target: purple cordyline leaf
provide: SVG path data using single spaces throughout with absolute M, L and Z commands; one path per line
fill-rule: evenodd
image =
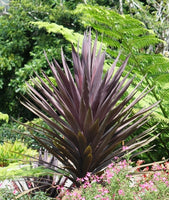
M 38 106 L 39 104 L 39 107 L 43 108 L 47 113 L 51 113 L 53 111 L 51 111 L 49 106 L 48 108 L 48 104 L 49 103 L 45 102 L 45 99 L 43 102 L 43 97 L 42 97 L 40 102 L 39 100 L 30 90 L 28 94 L 34 101 L 35 101 Z M 57 112 L 55 115 L 55 118 L 57 121 L 58 117 Z M 32 105 L 33 107 L 33 104 Z
M 61 47 L 61 54 L 62 62 L 65 74 L 69 82 L 72 81 L 73 83 L 73 78 L 71 73 L 70 72 L 69 67 L 68 69 L 67 63 L 65 59 L 64 52 L 63 54 L 63 50 Z
M 85 156 L 91 153 L 92 153 L 92 149 L 90 145 L 88 145 L 85 149 L 83 153 L 83 156 Z
M 91 78 L 93 73 L 94 75 L 94 70 L 93 72 L 96 62 L 96 57 L 97 43 L 97 36 L 96 39 L 95 39 L 92 51 L 91 56 L 91 72 L 90 76 Z
M 132 82 L 135 76 L 133 76 L 133 78 L 128 80 L 128 81 L 127 80 L 128 76 L 129 76 L 130 72 L 121 80 L 123 81 L 118 82 L 114 83 L 116 82 L 110 83 L 113 85 L 110 85 L 110 84 L 106 86 L 107 88 L 105 89 L 103 97 L 106 96 L 106 97 L 104 100 L 102 97 L 101 103 L 103 104 L 105 100 L 109 99 L 108 98 L 108 96 L 111 100 L 111 98 L 113 99 L 114 97 L 114 105 L 118 99 L 119 101 L 119 99 L 127 89 L 131 83 Z M 125 84 L 122 89 L 122 85 L 125 83 Z M 124 82 L 126 81 L 128 82 L 126 83 Z M 117 99 L 118 94 L 119 96 Z M 112 106 L 113 108 L 113 103 Z M 110 95 L 107 95 L 108 94 Z
M 85 74 L 84 73 L 83 87 L 82 94 L 81 98 L 84 99 L 84 103 L 85 103 L 87 110 L 89 107 L 89 87 L 87 79 Z
M 72 137 L 70 127 L 65 125 L 65 123 L 63 124 L 60 123 L 60 125 L 64 126 L 62 128 L 57 124 L 52 121 L 48 118 L 33 105 L 29 104 L 28 105 L 28 101 L 27 99 L 27 104 L 24 104 L 24 105 L 37 115 L 45 121 L 48 125 L 56 130 L 66 137 L 72 142 L 72 140 L 73 138 L 73 142 L 75 142 L 76 141 L 74 137 L 72 138 Z M 69 129 L 69 134 L 67 134 L 66 130 L 67 132 Z M 77 144 L 76 142 L 75 145 Z
M 99 119 L 101 122 L 100 117 L 104 118 L 106 116 L 102 117 L 102 114 L 100 113 L 105 112 L 106 115 L 108 113 L 106 112 L 105 111 L 105 107 L 106 109 L 109 103 L 110 105 L 111 101 L 111 97 L 110 95 L 107 99 L 107 96 L 103 96 L 103 92 L 102 95 L 101 95 L 98 103 L 97 110 L 94 112 L 96 112 L 94 116 L 94 119 Z M 113 91 L 112 90 L 112 95 L 114 90 L 115 92 L 116 88 L 115 87 Z M 104 98 L 104 101 L 101 100 Z
M 103 151 L 104 148 L 107 148 L 108 145 L 109 147 L 109 144 L 114 134 L 116 134 L 119 127 L 121 127 L 121 126 L 123 123 L 122 119 L 121 121 L 117 121 L 107 130 L 106 128 L 105 132 L 102 133 L 100 139 L 101 143 L 103 143 L 100 145 L 99 145 L 95 152 L 97 155 L 98 151 L 104 152 Z M 102 145 L 102 144 L 104 143 L 104 145 Z
M 76 134 L 72 131 L 66 127 L 63 126 L 62 129 L 63 127 L 64 135 L 65 137 L 69 139 L 68 140 L 72 142 L 74 145 L 74 149 L 76 149 L 77 151 L 78 147 L 77 149 L 78 145 L 78 143 L 77 134 Z
M 40 144 L 45 147 L 45 149 L 55 157 L 62 163 L 66 166 L 70 166 L 70 167 L 74 168 L 73 164 L 69 161 L 71 160 L 68 160 L 66 156 L 64 156 L 64 154 L 60 152 L 60 151 L 59 149 L 50 147 L 50 145 L 46 145 L 45 140 L 44 142 L 40 140 L 38 140 L 39 138 L 38 139 L 35 137 Z M 71 173 L 72 177 L 73 175 L 76 180 L 76 176 L 75 175 Z M 62 169 L 65 173 L 66 171 L 66 169 L 65 171 L 63 166 Z M 71 177 L 67 177 L 70 179 L 71 179 Z M 73 181 L 75 181 L 74 179 Z M 70 174 L 70 171 L 69 172 Z
M 136 143 L 134 147 L 134 144 L 131 148 L 130 150 L 129 148 L 129 151 L 133 157 L 133 152 L 134 152 L 144 146 L 152 142 L 155 138 L 150 136 L 150 137 L 144 140 L 142 140 Z M 158 136 L 159 135 L 155 136 L 158 137 Z
M 134 123 L 135 125 L 137 124 L 133 122 L 139 121 L 139 120 L 142 116 L 143 115 L 138 115 L 132 118 L 133 119 L 129 118 L 126 120 L 124 119 L 130 116 L 129 115 L 132 113 L 130 112 L 128 113 L 123 117 L 121 125 L 116 131 L 118 133 L 122 133 L 123 131 L 128 129 L 128 127 L 131 127 Z
M 51 120 L 43 113 L 37 108 L 32 104 L 28 103 L 29 102 L 28 99 L 26 103 L 22 102 L 21 103 L 36 115 L 44 120 L 48 125 L 56 130 L 60 133 L 63 134 L 63 130 L 62 129 L 59 125 L 55 123 Z
M 90 127 L 92 126 L 93 122 L 93 116 L 91 108 L 89 106 L 89 110 L 88 108 L 84 121 L 83 125 L 85 125 L 83 127 L 84 135 L 87 139 L 88 132 Z
M 72 156 L 75 156 L 73 157 L 79 160 L 78 157 L 79 159 L 79 155 L 76 149 L 76 147 L 72 142 L 70 139 L 70 137 L 65 140 L 66 139 L 58 135 L 60 134 L 56 133 L 55 133 L 51 131 L 48 131 L 47 134 L 45 134 L 55 146 L 56 146 L 54 142 L 55 141 L 59 143 L 59 145 L 61 145 L 67 149 L 65 150 L 68 150 Z
M 98 89 L 97 94 L 95 91 L 95 96 L 93 96 L 93 100 L 91 97 L 90 102 L 90 103 L 92 110 L 94 118 L 95 118 L 95 117 L 97 110 L 102 98 L 104 90 L 105 90 L 105 83 L 107 75 L 106 74 L 102 82 L 101 83 L 100 87 Z
M 79 152 L 82 156 L 85 149 L 87 146 L 87 142 L 86 138 L 83 134 L 83 133 L 79 131 L 79 132 L 77 136 L 78 141 L 79 145 L 78 150 L 79 148 Z
M 66 98 L 69 103 L 66 105 L 70 108 L 68 109 L 72 109 L 71 111 L 75 114 L 73 115 L 77 115 L 76 110 L 75 108 L 74 110 L 71 108 L 74 108 L 74 101 L 72 100 L 72 96 L 70 92 L 71 90 L 70 91 L 70 86 L 69 82 L 67 78 L 61 69 L 58 63 L 54 60 L 55 63 L 55 67 L 53 63 L 50 63 L 48 60 L 49 65 L 56 80 L 56 82 L 59 88 L 60 93 L 65 96 L 63 98 L 65 99 Z M 72 105 L 70 106 L 70 101 Z M 57 71 L 55 70 L 57 69 Z M 59 73 L 59 77 L 58 75 Z M 55 68 L 56 66 L 56 69 Z
M 132 107 L 142 99 L 144 98 L 142 97 L 144 97 L 153 89 L 151 89 L 146 92 L 146 91 L 148 88 L 147 86 L 141 93 L 141 94 L 132 101 L 123 111 L 124 112 L 125 112 Z M 129 102 L 129 100 L 137 93 L 133 93 L 132 97 L 130 94 L 126 97 L 126 101 Z
M 133 114 L 133 116 L 128 119 L 124 121 L 123 126 L 122 124 L 121 128 L 124 128 L 128 125 L 133 121 L 137 119 L 137 118 L 151 110 L 152 110 L 152 108 L 156 107 L 156 105 L 157 107 L 160 101 L 159 101 L 154 104 L 146 108 L 144 108 L 139 111 L 135 114 Z
M 149 135 L 154 132 L 152 131 L 155 131 L 157 126 L 157 125 L 157 124 L 147 129 L 140 134 L 136 136 L 127 143 L 125 144 L 128 145 L 126 144 L 131 145 L 133 142 L 133 144 L 138 141 L 142 139 L 148 135 Z
M 71 104 L 74 102 L 70 100 L 72 99 L 71 98 L 67 90 L 66 88 L 65 90 L 65 84 L 64 86 L 61 80 L 60 82 L 60 78 L 59 78 L 54 66 L 53 62 L 51 65 L 50 63 L 50 67 L 56 80 L 57 85 L 59 89 L 58 88 L 59 93 L 58 91 L 57 93 L 55 89 L 55 94 L 58 94 L 57 97 L 60 101 L 62 98 L 61 104 L 63 104 L 67 105 L 69 109 L 73 109 L 73 106 Z
M 108 150 L 106 154 L 109 156 L 105 157 L 107 159 L 103 159 L 103 160 L 99 165 L 99 169 L 98 167 L 96 170 L 96 171 L 99 170 L 100 167 L 101 170 L 103 166 L 107 166 L 114 158 L 115 156 L 119 157 L 119 158 L 125 154 L 124 151 L 123 153 L 121 148 L 118 148 L 118 149 L 114 151 L 113 150 L 112 154 L 110 149 L 110 154 L 109 154 Z M 143 140 L 145 141 L 140 141 L 134 138 L 138 138 L 138 136 L 134 137 L 131 141 L 133 142 L 129 143 L 127 143 L 124 145 L 128 147 L 127 152 L 127 153 L 131 153 L 135 151 L 135 150 L 140 148 L 140 146 L 144 146 L 145 142 L 147 142 L 150 140 L 148 139 Z M 140 134 L 141 135 L 145 134 L 148 135 L 150 130 L 151 133 L 152 129 L 153 128 L 149 129 Z M 111 150 L 111 147 L 110 148 Z
M 117 102 L 122 96 L 130 85 L 133 80 L 132 78 L 130 81 L 129 79 L 125 86 L 121 89 L 122 90 L 118 92 L 114 98 L 114 100 L 112 99 L 113 93 L 112 91 L 103 103 L 98 109 L 98 112 L 96 112 L 95 118 L 99 118 L 101 122 L 104 119 L 108 111 L 113 107 L 114 107 Z
M 118 105 L 118 107 L 117 107 L 119 111 L 117 111 L 117 113 L 119 113 L 116 118 L 115 115 L 114 116 L 113 114 L 111 119 L 110 117 L 110 122 L 112 118 L 114 122 L 114 120 L 116 120 L 120 119 L 124 114 L 125 116 L 126 111 L 127 112 L 137 103 L 145 96 L 150 92 L 150 90 L 145 93 L 145 92 L 147 89 L 146 87 L 139 96 L 134 100 L 132 100 L 134 101 L 125 108 L 123 109 L 121 108 L 125 107 L 121 105 L 126 105 L 132 98 L 137 92 L 136 90 L 137 88 L 140 84 L 140 82 L 135 88 L 123 101 L 123 102 Z M 121 109 L 121 112 L 118 112 L 120 111 Z M 109 123 L 108 121 L 107 123 Z
M 126 120 L 125 121 L 123 117 L 123 122 L 120 127 L 121 128 L 117 130 L 120 131 L 120 129 L 123 130 L 121 129 L 125 129 L 125 127 L 126 127 L 132 122 L 133 122 L 138 119 L 145 113 L 146 113 L 151 110 L 157 106 L 160 101 L 152 105 L 147 108 L 143 109 L 142 108 L 140 113 L 140 111 L 133 115 L 133 116 L 129 118 L 126 117 L 128 117 L 132 110 L 132 107 L 130 111 L 130 112 L 128 112 L 126 116 L 124 114 L 125 118 L 127 118 Z
M 69 147 L 73 147 L 72 143 L 69 142 L 72 140 L 66 140 L 66 141 L 57 133 L 59 132 L 54 132 L 54 129 L 53 131 L 43 127 L 37 124 L 31 122 L 31 123 L 33 126 L 33 127 L 30 125 L 24 124 L 20 122 L 20 124 L 24 125 L 26 127 L 30 130 L 33 130 L 44 135 L 48 135 L 48 137 L 52 139 L 52 138 L 56 138 L 63 143 L 66 143 L 64 144 L 71 146 Z
M 112 96 L 113 99 L 111 100 L 113 100 L 110 104 L 108 108 L 109 109 L 110 109 L 115 106 L 117 102 L 122 96 L 126 91 L 132 82 L 134 78 L 133 76 L 133 78 L 128 80 L 127 82 L 123 87 L 117 94 Z
M 142 123 L 141 125 L 145 123 L 144 119 L 145 120 L 150 114 L 149 112 L 146 116 L 144 116 L 140 119 L 138 119 L 138 121 L 128 127 L 129 128 L 123 129 L 122 130 L 121 125 L 123 125 L 123 123 L 122 122 L 120 126 L 117 126 L 116 129 L 114 129 L 108 134 L 106 136 L 102 142 L 102 143 L 99 147 L 96 152 L 96 154 L 101 156 L 101 160 L 102 160 L 102 156 L 105 156 L 106 158 L 106 154 L 104 153 L 107 153 L 106 148 L 111 148 L 113 142 L 114 146 L 115 145 L 122 141 L 125 137 L 126 139 L 126 135 L 129 135 L 131 131 L 136 130 L 138 127 L 139 129 L 140 123 Z M 119 140 L 115 138 L 118 137 L 119 139 Z M 99 157 L 98 155 L 98 159 L 99 161 Z M 107 144 L 111 143 L 110 144 L 110 145 Z M 119 128 L 117 127 L 121 127 Z M 109 150 L 108 151 L 109 153 Z
M 117 88 L 118 85 L 122 86 L 118 83 L 122 73 L 124 69 L 127 64 L 127 62 L 129 58 L 129 56 L 128 56 L 119 69 L 115 74 L 112 79 L 113 80 L 111 80 L 108 82 L 106 82 L 107 86 L 106 85 L 105 91 L 103 97 L 104 99 L 104 96 L 108 96 L 106 95 L 113 92 L 111 91 L 114 90 L 114 94 L 116 94 L 115 90 L 116 91 L 117 89 L 121 89 L 118 87 Z M 125 80 L 125 78 L 126 80 L 129 74 L 127 74 L 123 79 L 122 84 Z M 101 102 L 104 100 L 103 98 Z
M 90 151 L 88 155 L 86 155 L 86 148 L 90 145 L 87 145 L 87 141 L 85 136 L 84 138 L 84 136 L 80 131 L 78 134 L 79 147 L 78 147 L 80 155 L 80 160 L 78 161 L 82 164 L 80 164 L 81 167 L 79 168 L 83 168 L 83 165 L 87 166 L 86 165 L 85 160 L 87 159 L 89 161 L 88 159 L 89 157 L 92 158 L 92 155 L 89 154 L 91 154 Z M 81 173 L 86 173 L 87 171 L 83 172 Z
M 27 83 L 27 86 L 30 88 L 31 92 L 29 92 L 29 94 L 31 97 L 33 99 L 38 103 L 41 108 L 42 108 L 56 120 L 60 121 L 61 120 L 56 112 L 45 99 L 44 97 L 31 86 Z M 57 103 L 53 97 L 53 96 L 50 95 L 46 89 L 41 86 L 37 85 L 35 81 L 33 81 L 34 83 L 37 87 L 42 93 L 46 98 L 47 99 L 49 100 L 56 109 L 58 109 L 58 107 Z M 39 99 L 34 97 L 36 96 L 39 97 Z M 34 92 L 35 96 L 34 94 L 34 96 L 32 95 Z M 38 100 L 40 99 L 41 99 L 41 101 Z M 43 86 L 43 83 L 42 84 Z
M 150 152 L 155 146 L 156 145 L 152 145 L 152 146 L 146 149 L 136 153 L 135 154 L 134 152 L 130 158 L 131 159 L 132 159 L 137 156 L 147 152 Z M 133 153 L 134 151 L 135 151 L 134 149 Z
M 112 159 L 111 161 L 112 158 L 110 158 L 106 160 L 107 156 L 110 155 L 111 155 L 111 153 L 115 150 L 117 145 L 113 145 L 107 150 L 103 152 L 105 153 L 101 155 L 95 156 L 96 160 L 95 158 L 95 163 L 94 161 L 90 167 L 90 170 L 95 173 L 99 172 L 101 170 L 107 166 L 107 164 L 108 163 L 108 164 L 112 163 Z M 103 160 L 105 160 L 108 162 L 107 163 L 105 161 Z M 117 155 L 116 153 L 115 157 Z
M 130 74 L 132 70 L 130 70 L 124 78 L 120 81 L 116 83 L 112 83 L 112 85 L 108 84 L 107 84 L 106 88 L 107 87 L 105 90 L 105 94 L 103 95 L 111 93 L 109 94 L 111 94 L 113 90 L 114 95 L 113 93 L 112 98 L 116 96 L 118 92 L 119 91 L 120 91 L 123 85 L 127 80 L 127 79 Z M 130 78 L 128 81 L 132 80 L 136 77 L 134 75 L 131 80 Z
M 99 148 L 101 143 L 103 143 L 103 141 L 102 136 L 104 135 L 104 131 L 103 133 L 101 129 L 101 132 L 99 128 L 99 131 L 97 135 L 95 137 L 91 145 L 92 145 L 93 151 L 93 152 L 95 155 L 96 157 L 96 152 L 97 152 Z M 107 140 L 108 143 L 109 141 L 109 139 L 111 136 L 112 135 L 116 132 L 116 129 L 120 126 L 120 122 L 114 124 L 112 129 L 111 134 L 107 135 L 108 136 L 104 138 L 105 142 Z
M 73 151 L 69 151 L 72 149 L 68 149 L 67 146 L 63 145 L 60 143 L 60 145 L 57 141 L 57 144 L 54 140 L 53 143 L 55 147 L 54 150 L 55 148 L 58 149 L 64 156 L 65 157 L 74 164 L 77 169 L 81 166 L 79 165 L 80 157 L 81 156 L 74 156 L 76 155 Z
M 65 118 L 74 132 L 77 134 L 80 129 L 79 123 L 78 123 L 76 118 L 75 118 L 71 112 L 69 112 L 63 105 L 63 110 L 65 114 L 64 115 Z
M 95 65 L 96 69 L 95 74 L 92 74 L 92 78 L 91 83 L 92 84 L 90 88 L 90 99 L 93 99 L 96 94 L 96 91 L 97 93 L 99 87 L 100 87 L 102 80 L 103 69 L 105 57 L 105 53 L 103 53 L 100 58 Z
M 76 108 L 76 104 L 75 106 L 74 101 L 69 101 L 71 100 L 61 88 L 59 91 L 56 91 L 55 89 L 55 93 L 57 96 L 57 102 L 58 100 L 60 104 L 59 107 L 60 105 L 59 109 L 63 107 L 63 106 L 65 107 L 66 105 L 68 110 L 69 109 L 71 113 L 73 113 L 75 117 L 76 115 L 76 120 L 78 120 L 78 116 Z M 64 116 L 63 112 L 62 113 Z
M 106 157 L 105 152 L 105 150 L 107 146 L 110 142 L 111 138 L 113 134 L 112 135 L 113 132 L 110 133 L 112 134 L 108 134 L 104 139 L 105 140 L 101 140 L 100 146 L 99 144 L 98 146 L 95 152 L 94 151 L 95 157 L 97 155 L 96 161 L 100 159 L 100 155 L 101 156 L 104 154 Z M 113 130 L 114 132 L 115 134 L 115 130 Z
M 59 75 L 58 79 L 62 81 L 59 82 L 62 82 L 62 90 L 64 90 L 68 97 L 72 99 L 73 96 L 70 84 L 70 82 L 63 71 L 62 70 L 56 60 L 54 58 L 54 64 L 56 65 L 54 65 L 56 68 L 58 76 Z M 72 84 L 74 85 L 74 81 Z M 53 66 L 52 64 L 51 66 Z M 59 85 L 58 86 L 59 88 Z
M 69 164 L 68 160 L 63 156 L 62 158 L 62 154 L 55 148 L 54 150 L 51 146 L 52 144 L 51 145 L 47 145 L 45 140 L 44 142 L 34 135 L 33 136 L 39 143 L 43 145 L 43 147 L 46 147 L 44 148 L 50 152 L 48 153 L 51 153 L 53 155 L 64 164 L 68 165 Z
M 27 94 L 33 99 L 34 99 L 35 102 L 47 113 L 52 117 L 53 117 L 54 120 L 58 121 L 61 125 L 68 126 L 66 122 L 59 117 L 56 112 L 57 111 L 54 111 L 50 105 L 43 99 L 43 96 L 42 99 L 42 103 L 41 101 L 37 101 L 39 100 L 30 94 L 32 93 L 30 92 Z M 33 103 L 32 106 L 34 106 Z
M 77 184 L 76 179 L 77 181 L 77 177 L 80 177 L 80 174 L 78 170 L 72 166 L 67 165 L 66 164 L 63 168 L 68 171 L 72 176 L 73 174 L 73 178 L 72 179 L 69 175 L 68 178 L 69 179 L 75 184 Z
M 75 117 L 76 115 L 76 117 L 78 121 L 77 105 L 75 105 L 76 101 L 73 100 L 73 96 L 74 96 L 71 91 L 72 91 L 70 85 L 70 83 L 64 73 L 61 69 L 60 67 L 54 59 L 55 63 L 55 64 L 57 71 L 58 72 L 60 77 L 62 81 L 61 80 L 62 84 L 62 88 L 58 88 L 61 90 L 59 90 L 60 92 L 63 96 L 64 101 L 68 103 L 66 103 L 67 106 L 73 114 Z M 58 87 L 60 87 L 59 84 Z M 74 85 L 74 82 L 73 83 Z
M 93 64 L 94 69 L 93 70 L 91 78 L 91 85 L 92 83 L 91 91 L 93 91 L 96 86 L 96 90 L 97 90 L 97 84 L 101 82 L 102 81 L 103 69 L 105 57 L 105 52 L 104 52 L 100 55 L 101 56 L 97 58 Z
M 88 40 L 90 39 L 88 39 L 86 34 L 85 33 L 83 42 L 82 47 L 81 62 L 81 67 L 82 65 L 83 72 L 86 77 L 88 83 L 90 83 L 90 66 L 88 65 L 89 61 L 88 60 L 90 59 L 89 54 L 89 49 L 91 46 L 91 41 Z
M 111 79 L 114 72 L 114 70 L 118 61 L 121 54 L 121 53 L 120 51 L 117 57 L 114 61 L 111 67 L 107 72 L 106 84 L 107 83 L 109 83 L 110 79 Z
M 110 84 L 115 82 L 119 81 L 120 78 L 127 64 L 128 60 L 130 56 L 131 55 L 127 56 L 127 57 L 121 66 L 117 71 L 110 82 Z
M 109 86 L 109 91 L 110 89 L 109 93 L 106 88 L 108 87 L 108 85 L 106 85 L 104 90 L 103 93 L 102 97 L 100 101 L 100 107 L 104 102 L 105 101 L 109 99 L 110 101 L 112 97 L 112 100 L 114 96 L 117 96 L 118 92 L 119 91 L 121 87 L 127 79 L 129 74 L 129 72 L 123 79 L 122 81 L 118 83 L 117 81 L 116 84 L 114 83 L 113 82 L 111 87 Z M 132 82 L 132 79 L 131 80 Z M 129 81 L 130 83 L 130 80 Z
M 91 31 L 90 29 L 88 36 L 87 40 L 88 38 L 88 57 L 87 61 L 88 69 L 89 83 L 91 82 L 91 74 L 92 76 L 91 67 L 92 69 L 91 60 L 92 62 L 91 57 L 91 52 L 92 48 L 91 50 L 92 46 L 91 33 Z
M 117 143 L 121 141 L 129 135 L 133 130 L 137 130 L 139 127 L 145 123 L 145 121 L 148 121 L 148 116 L 150 116 L 151 112 L 149 113 L 148 114 L 143 116 L 139 119 L 133 124 L 128 127 L 124 130 L 123 130 L 118 133 L 114 135 L 113 136 L 111 140 L 113 143 Z
M 80 104 L 80 96 L 79 91 L 78 91 L 76 86 L 74 82 L 74 80 L 70 71 L 66 62 L 63 52 L 63 49 L 61 52 L 63 66 L 64 68 L 64 70 L 69 81 L 72 95 L 72 98 L 75 103 L 76 107 L 77 105 L 77 109 L 79 108 Z
M 61 96 L 62 101 L 60 102 L 63 112 L 64 110 L 64 115 L 62 116 L 66 117 L 65 111 L 67 113 L 71 113 L 71 114 L 78 124 L 79 124 L 79 119 L 78 110 L 76 109 L 76 105 L 70 101 L 70 100 L 65 94 L 62 90 L 61 92 L 60 90 Z
M 58 102 L 62 101 L 61 100 L 59 91 L 53 84 L 50 80 L 46 75 L 46 74 L 42 72 L 42 74 L 44 77 L 48 82 L 52 88 L 53 90 L 53 92 L 51 96 L 53 96 L 53 97 L 55 101 L 55 103 L 53 105 L 56 109 L 59 114 L 62 115 L 63 115 L 63 111 L 61 106 Z
M 87 112 L 87 107 L 85 103 L 83 98 L 81 98 L 81 100 L 79 114 L 80 129 L 83 130 L 83 126 L 84 122 Z
M 83 70 L 81 64 L 80 58 L 78 54 L 76 52 L 74 47 L 72 45 L 72 55 L 73 65 L 75 77 L 76 82 L 77 86 L 78 89 L 80 94 L 82 93 L 83 81 Z
M 143 140 L 143 139 L 140 141 L 138 141 L 134 143 L 129 146 L 126 147 L 128 147 L 127 150 L 129 150 L 130 153 L 134 152 L 139 149 L 141 148 L 139 147 L 145 146 L 145 142 L 146 144 L 149 140 L 150 142 L 150 138 L 152 139 L 151 135 L 150 137 L 149 137 Z M 127 146 L 127 143 L 126 144 Z
M 116 109 L 111 110 L 106 116 L 104 120 L 100 123 L 99 131 L 99 133 L 100 131 L 102 136 L 106 130 L 107 127 L 108 129 L 114 126 L 119 120 L 113 120 L 119 113 L 124 106 L 125 105 L 124 103 L 119 105 L 115 108 Z
M 84 157 L 84 158 L 82 166 L 82 172 L 81 177 L 84 177 L 86 175 L 86 171 L 87 173 L 89 169 L 92 162 L 93 157 L 92 154 L 92 153 L 89 154 Z
M 53 134 L 53 132 L 51 131 L 46 134 L 45 135 L 50 139 L 50 143 L 51 142 L 56 146 L 57 143 L 63 147 L 71 153 L 73 157 L 79 160 L 78 157 L 79 159 L 79 155 L 77 151 L 76 152 L 76 147 L 77 146 L 73 145 L 72 141 L 68 140 L 70 139 L 64 140 L 66 139 L 60 136 L 58 135 L 60 134 L 55 133 L 57 134 Z
M 93 142 L 96 137 L 99 133 L 99 121 L 97 120 L 94 122 L 93 123 L 91 127 L 89 127 L 88 132 L 88 134 L 86 134 L 87 143 L 92 145 Z

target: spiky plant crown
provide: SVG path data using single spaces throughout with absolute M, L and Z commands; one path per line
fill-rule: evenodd
M 53 84 L 44 72 L 42 72 L 45 81 L 36 73 L 37 79 L 32 78 L 35 88 L 28 84 L 28 94 L 31 100 L 26 99 L 23 103 L 26 107 L 48 124 L 51 129 L 46 129 L 38 127 L 33 128 L 42 134 L 45 134 L 48 139 L 39 138 L 35 136 L 34 137 L 46 149 L 63 163 L 65 171 L 70 173 L 69 178 L 76 183 L 77 177 L 84 177 L 88 171 L 90 172 L 97 173 L 104 169 L 116 156 L 121 157 L 126 153 L 122 147 L 119 147 L 119 143 L 124 140 L 147 121 L 147 117 L 151 114 L 151 109 L 158 105 L 158 102 L 133 114 L 131 112 L 134 105 L 140 101 L 150 90 L 145 88 L 142 93 L 133 99 L 137 92 L 137 88 L 139 87 L 143 80 L 134 88 L 132 92 L 122 99 L 123 95 L 134 80 L 129 78 L 130 72 L 124 77 L 121 77 L 129 58 L 128 56 L 115 73 L 114 71 L 120 55 L 117 57 L 111 67 L 103 77 L 103 69 L 105 57 L 105 52 L 102 53 L 100 48 L 97 54 L 97 37 L 92 48 L 91 34 L 84 34 L 81 57 L 72 45 L 72 53 L 74 76 L 71 73 L 64 56 L 63 51 L 61 51 L 63 70 L 59 65 L 55 59 L 51 64 L 48 60 L 50 68 L 56 81 L 57 87 Z M 144 132 L 131 139 L 126 145 L 128 146 L 128 152 L 132 152 L 152 140 L 146 137 L 152 129 Z

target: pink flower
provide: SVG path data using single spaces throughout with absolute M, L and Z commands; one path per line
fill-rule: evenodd
M 129 147 L 127 146 L 122 146 L 122 150 L 125 151 L 129 149 Z
M 91 173 L 89 172 L 87 172 L 86 176 L 89 177 L 91 176 Z
M 136 164 L 137 165 L 139 166 L 140 165 L 144 163 L 144 160 L 138 160 Z
M 81 181 L 81 178 L 79 178 L 75 179 L 79 182 Z
M 118 189 L 118 194 L 124 196 L 125 194 L 123 190 L 121 188 L 119 191 Z
M 88 187 L 91 187 L 91 184 L 89 182 L 85 182 L 83 186 L 84 189 Z
M 99 194 L 95 196 L 94 199 L 96 199 L 101 198 L 101 194 L 100 196 Z
M 112 164 L 109 164 L 107 168 L 109 169 L 113 168 L 114 164 L 115 163 L 110 163 Z
M 165 166 L 169 171 L 169 162 L 167 162 L 166 161 Z
M 15 190 L 14 188 L 13 194 L 16 194 L 17 192 L 16 188 Z

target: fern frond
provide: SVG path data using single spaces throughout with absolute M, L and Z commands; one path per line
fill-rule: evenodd
M 37 22 L 32 22 L 32 24 L 36 25 L 40 28 L 46 28 L 47 32 L 50 33 L 57 33 L 62 34 L 65 38 L 65 39 L 74 44 L 76 44 L 79 42 L 77 41 L 82 41 L 83 37 L 84 36 L 78 33 L 76 33 L 71 29 L 65 28 L 64 26 L 53 23 L 43 22 L 39 22 L 39 21 Z
M 128 45 L 132 47 L 132 48 L 141 49 L 147 47 L 151 45 L 154 45 L 159 43 L 163 41 L 159 39 L 154 35 L 143 35 L 135 38 L 130 38 L 128 41 Z

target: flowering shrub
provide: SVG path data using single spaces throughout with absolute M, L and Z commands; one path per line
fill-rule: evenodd
M 121 200 L 125 199 L 138 200 L 144 200 L 151 199 L 149 200 L 160 199 L 167 200 L 169 195 L 169 161 L 163 164 L 153 163 L 150 167 L 143 165 L 144 161 L 140 160 L 136 163 L 136 167 L 131 167 L 131 161 L 127 162 L 126 159 L 115 164 L 111 163 L 106 169 L 102 175 L 94 175 L 88 172 L 84 178 L 77 178 L 77 181 L 81 184 L 81 188 L 75 188 L 74 190 L 70 191 L 65 188 L 61 186 L 57 186 L 57 189 L 60 194 L 56 199 L 61 200 L 92 200 L 96 199 L 103 200 Z M 0 185 L 0 194 L 3 198 L 3 200 L 14 199 L 18 194 L 17 190 L 11 191 L 12 190 L 1 189 Z M 53 199 L 49 197 L 46 197 L 44 193 L 40 193 L 32 197 L 25 195 L 18 199 L 24 200 L 35 199 Z
M 138 167 L 134 168 L 130 166 L 131 163 L 124 160 L 114 164 L 110 164 L 105 171 L 101 176 L 93 175 L 89 173 L 83 178 L 78 178 L 77 182 L 78 180 L 82 184 L 80 188 L 72 191 L 64 191 L 64 188 L 60 188 L 65 194 L 62 200 L 79 200 L 77 199 L 83 200 L 98 199 L 102 200 L 129 199 L 137 200 L 152 199 L 167 199 L 169 195 L 169 175 L 168 171 L 169 163 L 162 164 L 160 165 L 156 163 L 153 164 L 150 170 L 146 167 L 142 169 L 141 168 L 142 161 L 137 162 Z

